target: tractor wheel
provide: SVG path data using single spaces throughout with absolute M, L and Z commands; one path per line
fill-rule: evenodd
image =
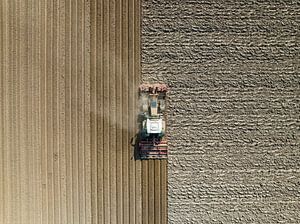
M 143 112 L 148 112 L 148 105 L 147 104 L 143 104 L 142 107 Z

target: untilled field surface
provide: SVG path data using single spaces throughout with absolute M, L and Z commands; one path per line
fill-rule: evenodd
M 300 7 L 298 1 L 268 1 L 244 0 L 240 1 L 194 0 L 143 0 L 142 54 L 142 78 L 146 81 L 162 81 L 171 85 L 169 127 L 170 143 L 168 195 L 169 223 L 231 223 L 287 223 L 300 223 L 300 134 L 299 130 L 300 98 L 299 54 Z
M 137 132 L 137 89 L 140 79 L 140 0 L 30 0 L 26 1 L 4 0 L 0 2 L 0 224 L 30 224 L 41 223 L 45 224 L 124 223 L 166 223 L 167 191 L 166 161 L 135 161 L 131 140 Z

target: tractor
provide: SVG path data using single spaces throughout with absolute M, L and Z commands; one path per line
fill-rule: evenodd
M 167 159 L 168 151 L 168 146 L 166 136 L 166 99 L 168 88 L 165 84 L 142 84 L 139 88 L 141 118 L 139 142 L 139 155 L 141 159 Z

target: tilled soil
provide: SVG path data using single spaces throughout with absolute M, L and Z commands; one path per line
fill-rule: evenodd
M 58 223 L 65 224 L 104 223 L 166 223 L 167 213 L 167 161 L 145 161 L 135 160 L 132 141 L 137 132 L 137 94 L 140 78 L 140 1 L 134 0 L 92 0 L 88 1 L 78 0 L 41 0 L 19 1 L 0 1 L 0 150 L 0 224 L 13 224 Z

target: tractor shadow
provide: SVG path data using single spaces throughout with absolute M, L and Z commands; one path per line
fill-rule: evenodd
M 141 159 L 139 151 L 139 144 L 141 140 L 141 137 L 140 133 L 142 129 L 142 123 L 144 119 L 144 115 L 143 114 L 139 114 L 137 118 L 138 128 L 138 130 L 136 134 L 131 139 L 131 146 L 132 146 L 134 151 L 133 158 L 136 160 L 141 160 Z

